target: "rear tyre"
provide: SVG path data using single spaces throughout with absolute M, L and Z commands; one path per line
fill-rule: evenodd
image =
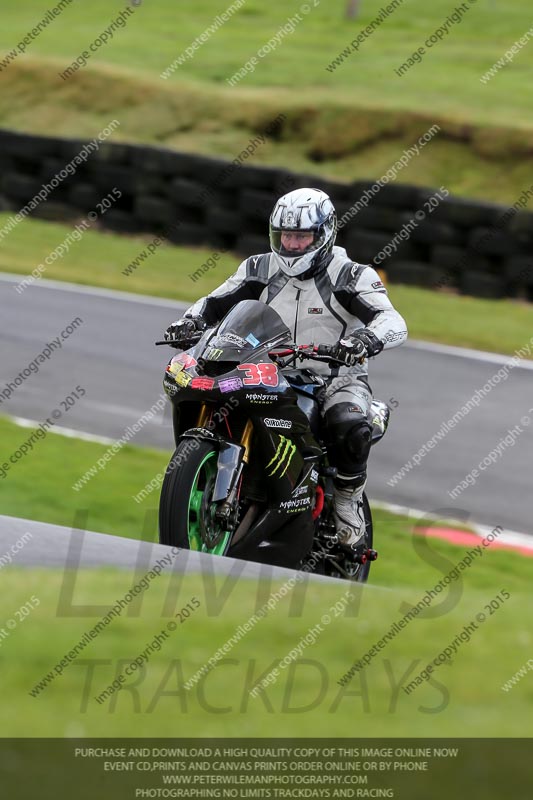
M 159 517 L 160 543 L 164 544 L 216 555 L 225 555 L 230 545 L 231 532 L 226 530 L 215 517 L 216 504 L 211 501 L 217 473 L 218 452 L 209 441 L 196 440 L 197 447 L 191 452 L 190 440 L 184 440 L 179 443 L 167 468 L 160 495 Z

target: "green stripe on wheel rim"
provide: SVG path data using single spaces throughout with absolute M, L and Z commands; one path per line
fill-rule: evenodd
M 212 451 L 205 456 L 201 462 L 194 477 L 192 488 L 189 497 L 189 502 L 187 515 L 188 525 L 188 534 L 189 546 L 191 550 L 210 553 L 210 554 L 223 555 L 229 538 L 231 534 L 228 530 L 213 549 L 208 549 L 202 540 L 200 530 L 200 513 L 201 505 L 203 500 L 204 490 L 198 488 L 200 475 L 203 469 L 205 476 L 205 483 L 215 473 L 215 464 L 212 459 L 217 459 L 217 453 Z M 191 520 L 191 510 L 196 516 L 196 520 Z

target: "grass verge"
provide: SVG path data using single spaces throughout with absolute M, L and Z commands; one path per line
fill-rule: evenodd
M 280 114 L 286 115 L 276 134 L 266 138 L 247 163 L 280 167 L 341 182 L 376 179 L 384 174 L 436 123 L 441 129 L 429 144 L 401 170 L 399 181 L 426 187 L 445 185 L 452 194 L 512 205 L 529 186 L 533 163 L 533 131 L 460 121 L 440 113 L 378 107 L 325 92 L 322 101 L 305 89 L 295 98 L 292 91 L 284 89 L 231 90 L 183 80 L 173 87 L 161 86 L 163 82 L 106 68 L 88 68 L 86 72 L 72 79 L 68 90 L 57 76 L 57 67 L 41 60 L 12 66 L 12 73 L 1 79 L 0 116 L 3 126 L 27 132 L 92 139 L 115 118 L 121 123 L 112 140 L 168 146 L 177 150 L 232 160 Z M 41 121 L 35 132 L 35 118 Z
M 0 418 L 0 428 L 5 458 L 10 467 L 5 478 L 0 481 L 1 513 L 17 517 L 25 517 L 71 527 L 80 513 L 88 510 L 87 525 L 89 529 L 121 536 L 157 540 L 157 521 L 153 510 L 158 504 L 158 492 L 152 494 L 151 511 L 135 502 L 133 498 L 149 481 L 165 469 L 171 454 L 172 433 L 169 429 L 169 453 L 126 445 L 120 449 L 103 470 L 78 491 L 72 489 L 73 484 L 96 463 L 106 450 L 107 446 L 49 433 L 45 439 L 38 439 L 30 455 L 12 464 L 7 460 L 30 435 L 29 429 L 20 427 L 5 418 Z
M 313 2 L 290 33 L 281 34 L 277 44 L 233 90 L 232 94 L 264 87 L 294 87 L 319 101 L 328 93 L 356 103 L 360 98 L 396 109 L 445 111 L 463 119 L 478 119 L 499 124 L 503 119 L 524 127 L 531 121 L 531 110 L 522 86 L 532 65 L 532 54 L 524 47 L 514 61 L 484 86 L 479 80 L 508 47 L 530 28 L 530 15 L 522 0 L 509 0 L 505 5 L 477 3 L 458 25 L 452 25 L 444 41 L 427 50 L 423 65 L 415 65 L 402 79 L 394 72 L 450 14 L 449 0 L 435 0 L 429 5 L 423 0 L 413 0 L 400 6 L 362 45 L 331 72 L 326 68 L 379 13 L 379 5 L 363 1 L 358 20 L 344 20 L 345 0 Z M 299 10 L 299 4 L 289 5 L 278 0 L 265 5 L 261 0 L 248 0 L 240 10 L 208 37 L 208 41 L 178 66 L 167 80 L 159 77 L 212 22 L 221 9 L 214 8 L 211 0 L 184 0 L 178 11 L 172 0 L 160 0 L 157 8 L 143 3 L 105 46 L 90 54 L 89 66 L 106 65 L 155 79 L 162 87 L 184 79 L 230 89 L 226 81 Z M 125 5 L 95 0 L 88 10 L 74 3 L 0 74 L 6 81 L 15 68 L 36 58 L 51 59 L 57 73 L 71 63 L 110 23 Z M 7 54 L 44 15 L 40 0 L 28 0 L 14 8 L 1 27 L 0 49 Z M 74 80 L 60 81 L 66 95 Z M 87 74 L 88 67 L 79 70 L 74 77 Z
M 121 121 L 120 139 L 164 143 L 171 147 L 233 158 L 253 134 L 264 129 L 267 120 L 281 112 L 288 116 L 280 140 L 263 147 L 256 160 L 344 179 L 375 178 L 391 166 L 405 147 L 411 146 L 432 123 L 439 122 L 443 132 L 427 152 L 402 172 L 402 181 L 439 186 L 444 182 L 453 193 L 513 203 L 530 181 L 533 153 L 533 122 L 528 96 L 522 89 L 531 79 L 533 57 L 528 46 L 484 85 L 480 79 L 530 27 L 530 17 L 521 0 L 510 0 L 505 5 L 474 2 L 460 24 L 452 25 L 444 39 L 426 51 L 423 64 L 416 64 L 401 78 L 395 72 L 451 14 L 448 0 L 413 0 L 400 6 L 358 49 L 331 66 L 356 37 L 379 13 L 376 4 L 363 2 L 358 20 L 344 20 L 345 0 L 312 4 L 291 32 L 279 35 L 277 45 L 234 88 L 227 83 L 301 8 L 250 0 L 165 79 L 160 76 L 213 21 L 216 14 L 211 0 L 186 0 L 178 10 L 172 0 L 162 0 L 156 7 L 143 3 L 106 45 L 91 55 L 88 65 L 64 81 L 59 76 L 111 22 L 115 15 L 105 0 L 94 0 L 89 11 L 74 3 L 28 47 L 28 52 L 0 68 L 0 116 L 5 127 L 63 135 L 93 136 L 115 116 Z M 0 30 L 0 48 L 7 55 L 43 15 L 39 0 L 28 0 L 15 9 Z
M 501 737 L 529 735 L 530 728 L 529 706 L 533 697 L 531 679 L 526 679 L 507 694 L 500 687 L 530 657 L 529 626 L 533 604 L 524 579 L 505 604 L 489 617 L 486 605 L 513 580 L 502 572 L 486 591 L 468 588 L 432 612 L 417 617 L 343 688 L 336 683 L 355 661 L 371 648 L 405 612 L 404 603 L 416 603 L 422 595 L 421 589 L 381 591 L 369 587 L 354 591 L 352 601 L 346 596 L 349 586 L 311 585 L 300 596 L 290 593 L 229 650 L 216 668 L 188 691 L 183 686 L 279 586 L 261 587 L 250 581 L 216 582 L 217 604 L 197 575 L 154 580 L 143 598 L 139 616 L 115 618 L 66 670 L 35 697 L 28 694 L 135 582 L 131 574 L 109 570 L 80 571 L 76 576 L 75 602 L 101 602 L 101 611 L 76 619 L 66 617 L 58 601 L 64 575 L 59 571 L 9 569 L 1 576 L 7 598 L 4 611 L 12 616 L 35 593 L 41 604 L 2 641 L 4 736 L 177 736 L 278 736 L 281 724 L 285 736 L 354 736 L 420 736 Z M 137 673 L 126 678 L 122 690 L 100 704 L 97 698 L 156 637 L 168 630 L 167 623 L 195 596 L 201 607 L 162 642 L 161 647 Z M 482 612 L 487 618 L 458 649 L 451 662 L 436 668 L 429 680 L 407 695 L 403 688 Z M 314 628 L 316 637 L 294 662 L 288 661 L 275 682 L 256 698 L 248 693 Z M 348 610 L 335 616 L 335 604 L 348 602 Z M 486 570 L 482 563 L 469 570 Z
M 0 655 L 3 679 L 4 736 L 174 736 L 180 731 L 192 736 L 276 736 L 282 723 L 285 736 L 307 735 L 314 730 L 325 736 L 353 736 L 354 725 L 362 736 L 527 736 L 529 729 L 530 682 L 524 680 L 509 694 L 499 688 L 530 656 L 529 622 L 533 606 L 527 587 L 531 569 L 529 560 L 517 555 L 487 550 L 433 601 L 430 612 L 418 616 L 344 688 L 337 684 L 338 679 L 406 613 L 406 603 L 414 604 L 458 564 L 465 550 L 441 541 L 415 539 L 412 520 L 376 510 L 375 535 L 380 557 L 372 569 L 372 585 L 362 592 L 348 584 L 303 586 L 290 593 L 229 650 L 218 667 L 189 691 L 183 685 L 264 604 L 277 585 L 191 574 L 153 579 L 136 608 L 112 621 L 66 670 L 33 696 L 29 693 L 140 577 L 108 569 L 77 571 L 73 580 L 72 606 L 61 599 L 65 576 L 60 570 L 20 569 L 16 562 L 2 569 L 5 619 L 18 619 L 17 611 L 36 595 L 40 605 L 14 627 L 1 626 Z M 49 434 L 0 484 L 3 513 L 71 525 L 77 509 L 87 509 L 89 528 L 149 540 L 156 532 L 143 524 L 145 516 L 155 518 L 156 492 L 138 506 L 129 496 L 163 467 L 168 455 L 126 445 L 80 495 L 70 489 L 72 481 L 104 452 L 105 446 Z M 127 678 L 123 689 L 101 704 L 95 700 L 160 633 L 193 596 L 200 600 L 200 608 L 164 640 L 137 674 Z M 487 618 L 455 654 L 452 663 L 439 667 L 431 679 L 407 695 L 402 689 L 481 612 Z M 301 659 L 286 664 L 275 683 L 256 699 L 248 694 L 257 681 L 271 671 L 312 629 L 316 628 L 311 643 L 300 652 Z M 28 431 L 0 418 L 0 432 L 6 453 L 13 450 Z M 492 612 L 486 606 L 503 589 L 511 594 L 510 600 Z M 79 606 L 97 599 L 100 608 L 80 611 Z
M 149 237 L 124 237 L 116 234 L 87 231 L 80 241 L 74 243 L 66 255 L 43 273 L 42 277 L 191 302 L 211 291 L 236 269 L 240 259 L 228 253 L 222 254 L 214 269 L 208 269 L 196 282 L 190 278 L 213 253 L 208 250 L 161 245 L 153 256 L 130 275 L 125 276 L 122 272 L 146 246 Z M 455 345 L 511 354 L 530 340 L 533 323 L 533 305 L 507 300 L 486 300 L 398 285 L 390 285 L 389 290 L 392 301 L 407 321 L 411 337 Z M 0 270 L 27 276 L 64 240 L 70 228 L 59 224 L 26 219 L 4 240 L 0 256 Z M 9 217 L 5 214 L 0 214 L 0 228 Z

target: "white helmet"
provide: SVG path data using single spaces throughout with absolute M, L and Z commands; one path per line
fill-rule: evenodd
M 272 251 L 281 258 L 281 268 L 287 275 L 298 276 L 308 273 L 305 277 L 309 277 L 324 267 L 332 250 L 336 236 L 337 220 L 335 209 L 328 195 L 323 191 L 312 188 L 302 188 L 290 192 L 278 199 L 270 218 L 270 242 Z M 296 252 L 288 249 L 282 245 L 282 234 L 288 232 L 314 233 L 312 241 L 305 249 Z

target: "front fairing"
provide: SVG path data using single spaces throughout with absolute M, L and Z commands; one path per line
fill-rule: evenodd
M 256 403 L 268 405 L 276 403 L 281 395 L 286 395 L 285 400 L 295 402 L 294 394 L 276 365 L 269 356 L 269 351 L 290 340 L 290 331 L 273 309 L 259 301 L 247 300 L 239 303 L 231 310 L 217 327 L 206 332 L 195 346 L 174 356 L 166 368 L 164 388 L 172 399 L 178 396 L 180 400 L 191 399 L 190 393 L 195 392 L 195 399 L 201 402 L 223 402 L 229 394 L 245 405 Z
M 214 418 L 224 407 L 228 408 L 227 425 L 218 429 L 225 435 L 243 429 L 245 420 L 250 419 L 254 430 L 254 442 L 251 459 L 265 477 L 269 505 L 291 513 L 303 510 L 310 505 L 314 491 L 311 487 L 308 475 L 322 451 L 311 433 L 308 419 L 299 406 L 297 394 L 269 355 L 270 351 L 290 341 L 291 334 L 274 310 L 257 301 L 245 301 L 234 308 L 217 328 L 206 332 L 196 346 L 174 356 L 167 367 L 163 386 L 175 406 L 182 403 L 205 404 L 214 408 Z M 302 489 L 302 480 L 309 489 L 294 496 L 293 491 Z
M 249 351 L 254 348 L 274 342 L 278 343 L 282 341 L 286 342 L 290 340 L 291 332 L 274 309 L 260 301 L 248 300 L 239 303 L 227 314 L 218 327 L 216 333 L 217 347 L 234 344 Z

